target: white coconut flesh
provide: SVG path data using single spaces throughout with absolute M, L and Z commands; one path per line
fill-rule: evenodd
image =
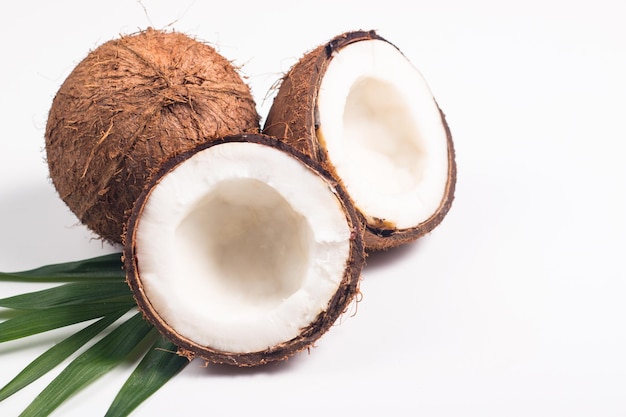
M 197 153 L 162 178 L 151 192 L 136 226 L 135 247 L 140 280 L 147 299 L 158 316 L 179 335 L 200 345 L 227 352 L 241 353 L 258 352 L 294 338 L 326 308 L 344 276 L 350 249 L 350 229 L 342 206 L 333 188 L 318 175 L 298 160 L 279 150 L 256 143 L 231 142 L 212 146 Z
M 413 227 L 425 221 L 438 210 L 444 196 L 448 177 L 448 151 L 447 136 L 438 107 L 423 77 L 398 49 L 383 40 L 366 40 L 352 43 L 335 52 L 322 79 L 318 96 L 319 125 L 318 136 L 324 142 L 331 161 L 358 209 L 369 218 L 375 217 L 392 223 L 399 229 Z

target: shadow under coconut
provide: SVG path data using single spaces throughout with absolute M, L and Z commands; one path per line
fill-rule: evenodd
M 297 367 L 302 360 L 308 359 L 300 357 L 303 355 L 309 356 L 306 351 L 296 354 L 293 356 L 285 360 L 277 361 L 262 365 L 249 367 L 240 367 L 224 364 L 214 364 L 210 363 L 205 366 L 198 360 L 193 361 L 190 365 L 200 364 L 205 372 L 212 376 L 219 377 L 226 377 L 230 378 L 240 376 L 259 375 L 266 374 L 264 375 L 283 373 L 292 370 Z
M 428 237 L 423 237 L 416 241 L 386 250 L 373 251 L 368 252 L 364 269 L 364 271 L 373 271 L 381 269 L 388 268 L 388 266 L 401 260 L 413 256 L 423 244 L 422 240 Z

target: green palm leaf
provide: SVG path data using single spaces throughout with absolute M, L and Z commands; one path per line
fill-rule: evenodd
M 19 417 L 43 417 L 48 415 L 73 394 L 77 392 L 109 371 L 126 359 L 148 334 L 152 328 L 142 317 L 139 312 L 79 356 L 66 367 L 35 399 L 22 413 Z
M 120 311 L 108 315 L 62 341 L 49 349 L 33 361 L 25 368 L 12 380 L 0 390 L 0 401 L 2 401 L 28 385 L 44 375 L 70 356 L 86 343 L 95 337 L 123 315 L 124 311 Z
M 52 347 L 35 359 L 4 387 L 0 388 L 0 402 L 50 371 L 103 331 L 136 305 L 126 281 L 120 254 L 112 254 L 80 261 L 50 265 L 22 272 L 0 273 L 0 282 L 7 281 L 42 283 L 60 282 L 65 284 L 55 287 L 0 299 L 0 308 L 4 308 L 6 321 L 0 322 L 0 343 L 94 319 L 98 320 Z M 152 333 L 156 340 L 123 386 L 108 410 L 107 417 L 120 417 L 129 415 L 137 406 L 152 395 L 187 365 L 189 360 L 176 354 L 176 346 L 161 337 L 156 338 L 156 332 L 151 325 L 142 319 L 141 314 L 136 315 L 114 328 L 109 334 L 77 357 L 60 373 L 22 413 L 20 417 L 47 416 L 72 395 L 111 370 L 138 349 L 146 346 L 144 340 Z
M 105 417 L 126 417 L 138 406 L 153 394 L 178 373 L 190 362 L 187 358 L 180 356 L 176 354 L 177 347 L 170 342 L 160 336 L 147 353 L 126 382 L 114 400 Z
M 79 261 L 69 262 L 49 265 L 26 271 L 7 273 L 0 272 L 0 281 L 39 282 L 63 282 L 86 281 L 117 281 L 125 279 L 125 273 L 122 267 L 121 254 L 116 253 Z
M 74 282 L 43 290 L 26 294 L 22 294 L 11 297 L 0 299 L 0 307 L 16 309 L 44 309 L 68 305 L 83 304 L 106 300 L 110 300 L 127 301 L 132 303 L 132 294 L 128 286 L 125 282 Z
M 39 310 L 27 311 L 12 318 L 0 323 L 0 343 L 25 337 L 85 321 L 101 317 L 111 313 L 127 311 L 134 306 L 134 302 L 100 302 L 102 303 L 82 304 L 54 307 L 46 309 L 44 314 Z

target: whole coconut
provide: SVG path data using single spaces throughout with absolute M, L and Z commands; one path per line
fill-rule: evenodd
M 250 90 L 231 63 L 210 46 L 177 32 L 166 32 L 150 29 L 107 42 L 92 51 L 76 67 L 61 86 L 52 103 L 46 129 L 46 155 L 51 179 L 60 196 L 81 221 L 105 240 L 115 243 L 121 242 L 124 226 L 134 203 L 152 174 L 158 170 L 164 161 L 210 139 L 235 134 L 259 132 L 259 117 Z

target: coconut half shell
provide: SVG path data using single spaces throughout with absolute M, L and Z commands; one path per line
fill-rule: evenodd
M 168 160 L 146 185 L 132 211 L 125 236 L 124 258 L 127 280 L 144 315 L 161 333 L 179 347 L 179 354 L 213 363 L 253 366 L 284 359 L 310 346 L 325 333 L 355 298 L 365 257 L 360 219 L 343 187 L 316 162 L 287 144 L 263 135 L 237 135 L 203 143 Z
M 456 179 L 456 166 L 452 137 L 444 116 L 421 76 L 398 49 L 373 31 L 358 31 L 343 34 L 309 52 L 296 63 L 284 77 L 265 122 L 263 132 L 285 141 L 317 162 L 334 175 L 345 186 L 366 226 L 365 241 L 368 250 L 386 249 L 413 241 L 434 229 L 444 218 L 452 204 Z
M 120 243 L 124 225 L 134 202 L 145 186 L 147 180 L 166 160 L 211 138 L 248 132 L 259 132 L 259 118 L 251 93 L 233 65 L 210 46 L 181 33 L 149 29 L 136 34 L 109 41 L 92 51 L 75 68 L 61 86 L 52 103 L 46 129 L 46 150 L 50 176 L 60 196 L 83 223 L 107 241 Z

